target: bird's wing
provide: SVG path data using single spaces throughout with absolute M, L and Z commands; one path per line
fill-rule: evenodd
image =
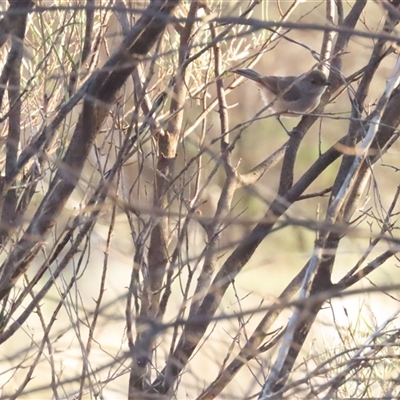
M 285 92 L 282 97 L 287 101 L 296 101 L 300 99 L 302 94 L 300 89 L 299 89 L 297 85 L 292 86 L 288 91 L 288 87 L 292 85 L 295 80 L 299 81 L 298 80 L 299 77 L 295 77 L 291 76 L 292 77 L 285 77 L 280 80 L 280 92 L 287 90 L 286 94 Z
M 298 77 L 289 76 L 287 77 L 268 76 L 261 79 L 263 83 L 271 92 L 277 96 L 284 91 L 282 98 L 287 101 L 294 101 L 298 100 L 301 96 L 301 92 L 297 86 L 293 86 L 286 92 L 285 92 L 288 88 Z
M 263 76 L 265 77 L 260 77 L 259 82 L 275 95 L 278 95 L 282 90 L 281 91 L 279 80 L 282 78 L 275 76 Z

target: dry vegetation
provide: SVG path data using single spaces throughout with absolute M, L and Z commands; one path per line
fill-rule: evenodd
M 398 398 L 399 283 L 397 267 L 399 194 L 400 61 L 398 57 L 400 9 L 399 0 L 208 2 L 165 0 L 137 2 L 87 0 L 81 3 L 9 0 L 0 4 L 0 136 L 1 156 L 0 197 L 0 399 L 214 399 L 271 399 Z M 295 75 L 317 67 L 327 74 L 331 84 L 315 113 L 286 122 L 296 129 L 289 138 L 262 105 L 255 85 L 231 72 L 245 66 L 266 74 Z

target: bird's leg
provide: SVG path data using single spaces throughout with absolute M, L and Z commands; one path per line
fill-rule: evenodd
M 277 120 L 283 128 L 288 135 L 291 136 L 291 132 L 288 131 L 282 122 L 280 118 L 280 115 L 276 115 L 276 118 Z

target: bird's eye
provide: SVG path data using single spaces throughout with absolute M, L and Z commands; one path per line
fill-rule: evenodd
M 311 84 L 314 84 L 312 85 L 316 84 L 316 80 L 311 80 Z

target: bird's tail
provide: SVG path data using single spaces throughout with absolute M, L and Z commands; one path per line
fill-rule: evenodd
M 258 82 L 262 76 L 258 73 L 255 71 L 251 69 L 247 69 L 247 68 L 245 69 L 237 69 L 232 71 L 235 73 L 241 75 L 245 77 L 254 81 Z

